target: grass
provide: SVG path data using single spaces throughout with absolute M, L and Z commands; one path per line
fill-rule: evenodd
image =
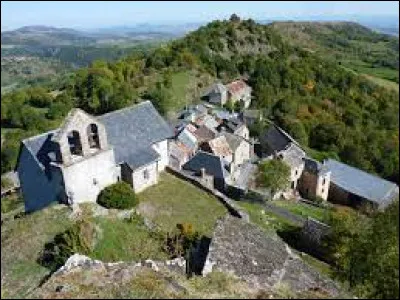
M 236 204 L 246 211 L 249 215 L 250 221 L 258 225 L 263 230 L 268 232 L 280 230 L 283 230 L 289 227 L 297 226 L 290 221 L 264 209 L 260 204 L 241 201 Z
M 186 99 L 187 87 L 189 83 L 192 79 L 192 75 L 188 72 L 180 72 L 172 75 L 171 82 L 172 82 L 171 87 L 171 92 L 173 99 L 174 107 L 171 107 L 172 110 L 180 109 L 180 108 L 184 107 L 186 103 Z
M 49 274 L 49 270 L 43 266 L 36 262 L 45 243 L 53 239 L 55 235 L 63 231 L 71 222 L 67 216 L 68 209 L 64 206 L 59 209 L 54 209 L 54 207 L 50 207 L 41 211 L 30 214 L 14 220 L 4 222 L 1 227 L 1 267 L 2 279 L 1 286 L 4 298 L 13 298 L 28 297 L 30 292 L 36 287 L 45 276 Z
M 24 203 L 22 197 L 21 197 L 16 194 L 10 194 L 12 195 L 5 196 L 5 197 L 1 199 L 1 213 L 4 214 L 5 214 L 23 206 Z
M 164 173 L 160 176 L 158 184 L 147 189 L 138 195 L 139 203 L 139 211 L 146 217 L 159 226 L 162 231 L 168 232 L 174 229 L 178 223 L 191 223 L 194 229 L 201 234 L 211 234 L 217 219 L 228 212 L 218 199 L 193 185 L 168 173 Z
M 311 217 L 315 219 L 323 222 L 326 218 L 327 215 L 329 211 L 323 208 L 318 207 L 303 203 L 299 202 L 288 201 L 282 200 L 277 200 L 273 202 L 273 203 L 278 206 L 284 208 L 297 215 L 304 217 Z
M 127 220 L 106 218 L 96 218 L 96 222 L 99 226 L 101 230 L 101 239 L 97 244 L 90 257 L 101 260 L 105 262 L 122 261 L 137 261 L 145 259 L 151 259 L 162 260 L 168 258 L 166 253 L 162 252 L 162 240 L 155 237 L 150 233 L 143 223 L 136 219 L 135 222 L 128 222 Z

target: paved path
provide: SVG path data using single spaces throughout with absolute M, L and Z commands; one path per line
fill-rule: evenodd
M 264 202 L 263 207 L 267 210 L 279 216 L 288 220 L 292 223 L 299 226 L 303 226 L 306 220 L 306 218 L 304 218 L 298 215 L 294 214 L 286 209 L 281 207 L 279 207 L 270 202 Z

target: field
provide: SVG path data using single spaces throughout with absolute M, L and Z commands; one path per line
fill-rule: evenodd
M 169 173 L 165 173 L 160 176 L 158 184 L 147 189 L 138 195 L 139 201 L 139 211 L 146 217 L 159 226 L 161 230 L 167 232 L 173 230 L 178 223 L 192 223 L 194 230 L 198 231 L 202 234 L 211 234 L 216 220 L 228 212 L 225 207 L 213 196 L 187 182 L 177 178 Z

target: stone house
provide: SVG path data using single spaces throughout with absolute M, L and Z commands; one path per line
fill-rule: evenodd
M 291 170 L 290 175 L 290 189 L 295 190 L 297 187 L 304 168 L 304 163 L 303 158 L 305 158 L 306 154 L 300 146 L 293 138 L 280 128 L 274 124 L 270 124 L 272 125 L 260 136 L 260 140 L 262 151 L 262 156 L 268 159 L 281 159 L 286 162 L 289 166 Z
M 251 94 L 252 90 L 251 87 L 246 84 L 243 80 L 239 79 L 225 85 L 219 82 L 213 85 L 203 94 L 202 99 L 203 99 L 213 104 L 219 105 L 221 106 L 225 105 L 228 101 L 232 101 L 233 103 L 240 102 L 244 108 L 248 108 L 251 103 Z
M 21 145 L 16 168 L 20 180 L 22 193 L 25 203 L 25 210 L 28 212 L 40 209 L 54 202 L 69 203 L 95 202 L 102 189 L 118 181 L 122 180 L 130 184 L 136 193 L 158 182 L 159 172 L 163 171 L 168 163 L 168 139 L 173 136 L 172 130 L 158 113 L 150 101 L 146 101 L 139 104 L 97 117 L 92 116 L 79 109 L 74 109 L 70 111 L 60 128 L 23 140 Z
M 202 99 L 203 99 L 213 104 L 216 104 L 221 106 L 225 105 L 228 100 L 228 91 L 226 87 L 222 83 L 218 82 L 213 85 L 203 94 Z
M 221 136 L 224 136 L 231 150 L 232 154 L 232 162 L 236 168 L 237 167 L 238 167 L 242 165 L 242 164 L 250 159 L 250 155 L 251 147 L 250 143 L 245 139 L 243 137 L 226 132 Z
M 385 207 L 390 203 L 399 195 L 399 188 L 396 184 L 332 159 L 327 159 L 321 163 L 306 156 L 306 154 L 292 137 L 283 130 L 274 124 L 272 124 L 260 137 L 262 156 L 268 159 L 281 159 L 287 163 L 291 169 L 291 189 L 299 191 L 301 196 L 306 198 L 313 199 L 318 197 L 334 203 L 339 203 L 356 207 L 366 204 L 372 207 L 380 209 Z
M 298 185 L 298 189 L 301 195 L 305 198 L 310 199 L 314 199 L 318 197 L 324 200 L 328 200 L 328 195 L 331 182 L 331 173 L 326 166 L 315 160 L 307 157 L 303 158 L 304 162 L 304 169 L 301 175 L 300 180 Z
M 190 175 L 198 176 L 204 181 L 208 182 L 207 186 L 211 188 L 215 188 L 221 192 L 225 192 L 227 185 L 231 184 L 229 171 L 226 162 L 219 156 L 209 153 L 200 150 L 186 163 L 182 167 L 182 169 L 193 174 Z
M 213 154 L 220 157 L 224 160 L 229 164 L 231 164 L 233 160 L 233 152 L 230 147 L 226 138 L 224 135 L 221 135 L 207 142 L 206 142 L 201 145 L 201 149 L 205 151 Z
M 235 118 L 227 120 L 225 118 L 217 128 L 218 132 L 226 132 L 234 134 L 242 137 L 245 139 L 249 139 L 250 135 L 249 130 L 245 123 L 236 118 Z
M 236 80 L 226 85 L 226 87 L 228 91 L 228 100 L 232 101 L 234 103 L 238 102 L 242 103 L 243 107 L 246 109 L 250 106 L 251 102 L 251 94 L 252 90 L 250 86 L 249 86 L 242 80 Z

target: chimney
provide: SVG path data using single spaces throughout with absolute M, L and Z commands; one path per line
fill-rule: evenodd
M 201 178 L 205 178 L 206 174 L 206 172 L 205 168 L 202 168 L 200 169 L 201 173 Z

